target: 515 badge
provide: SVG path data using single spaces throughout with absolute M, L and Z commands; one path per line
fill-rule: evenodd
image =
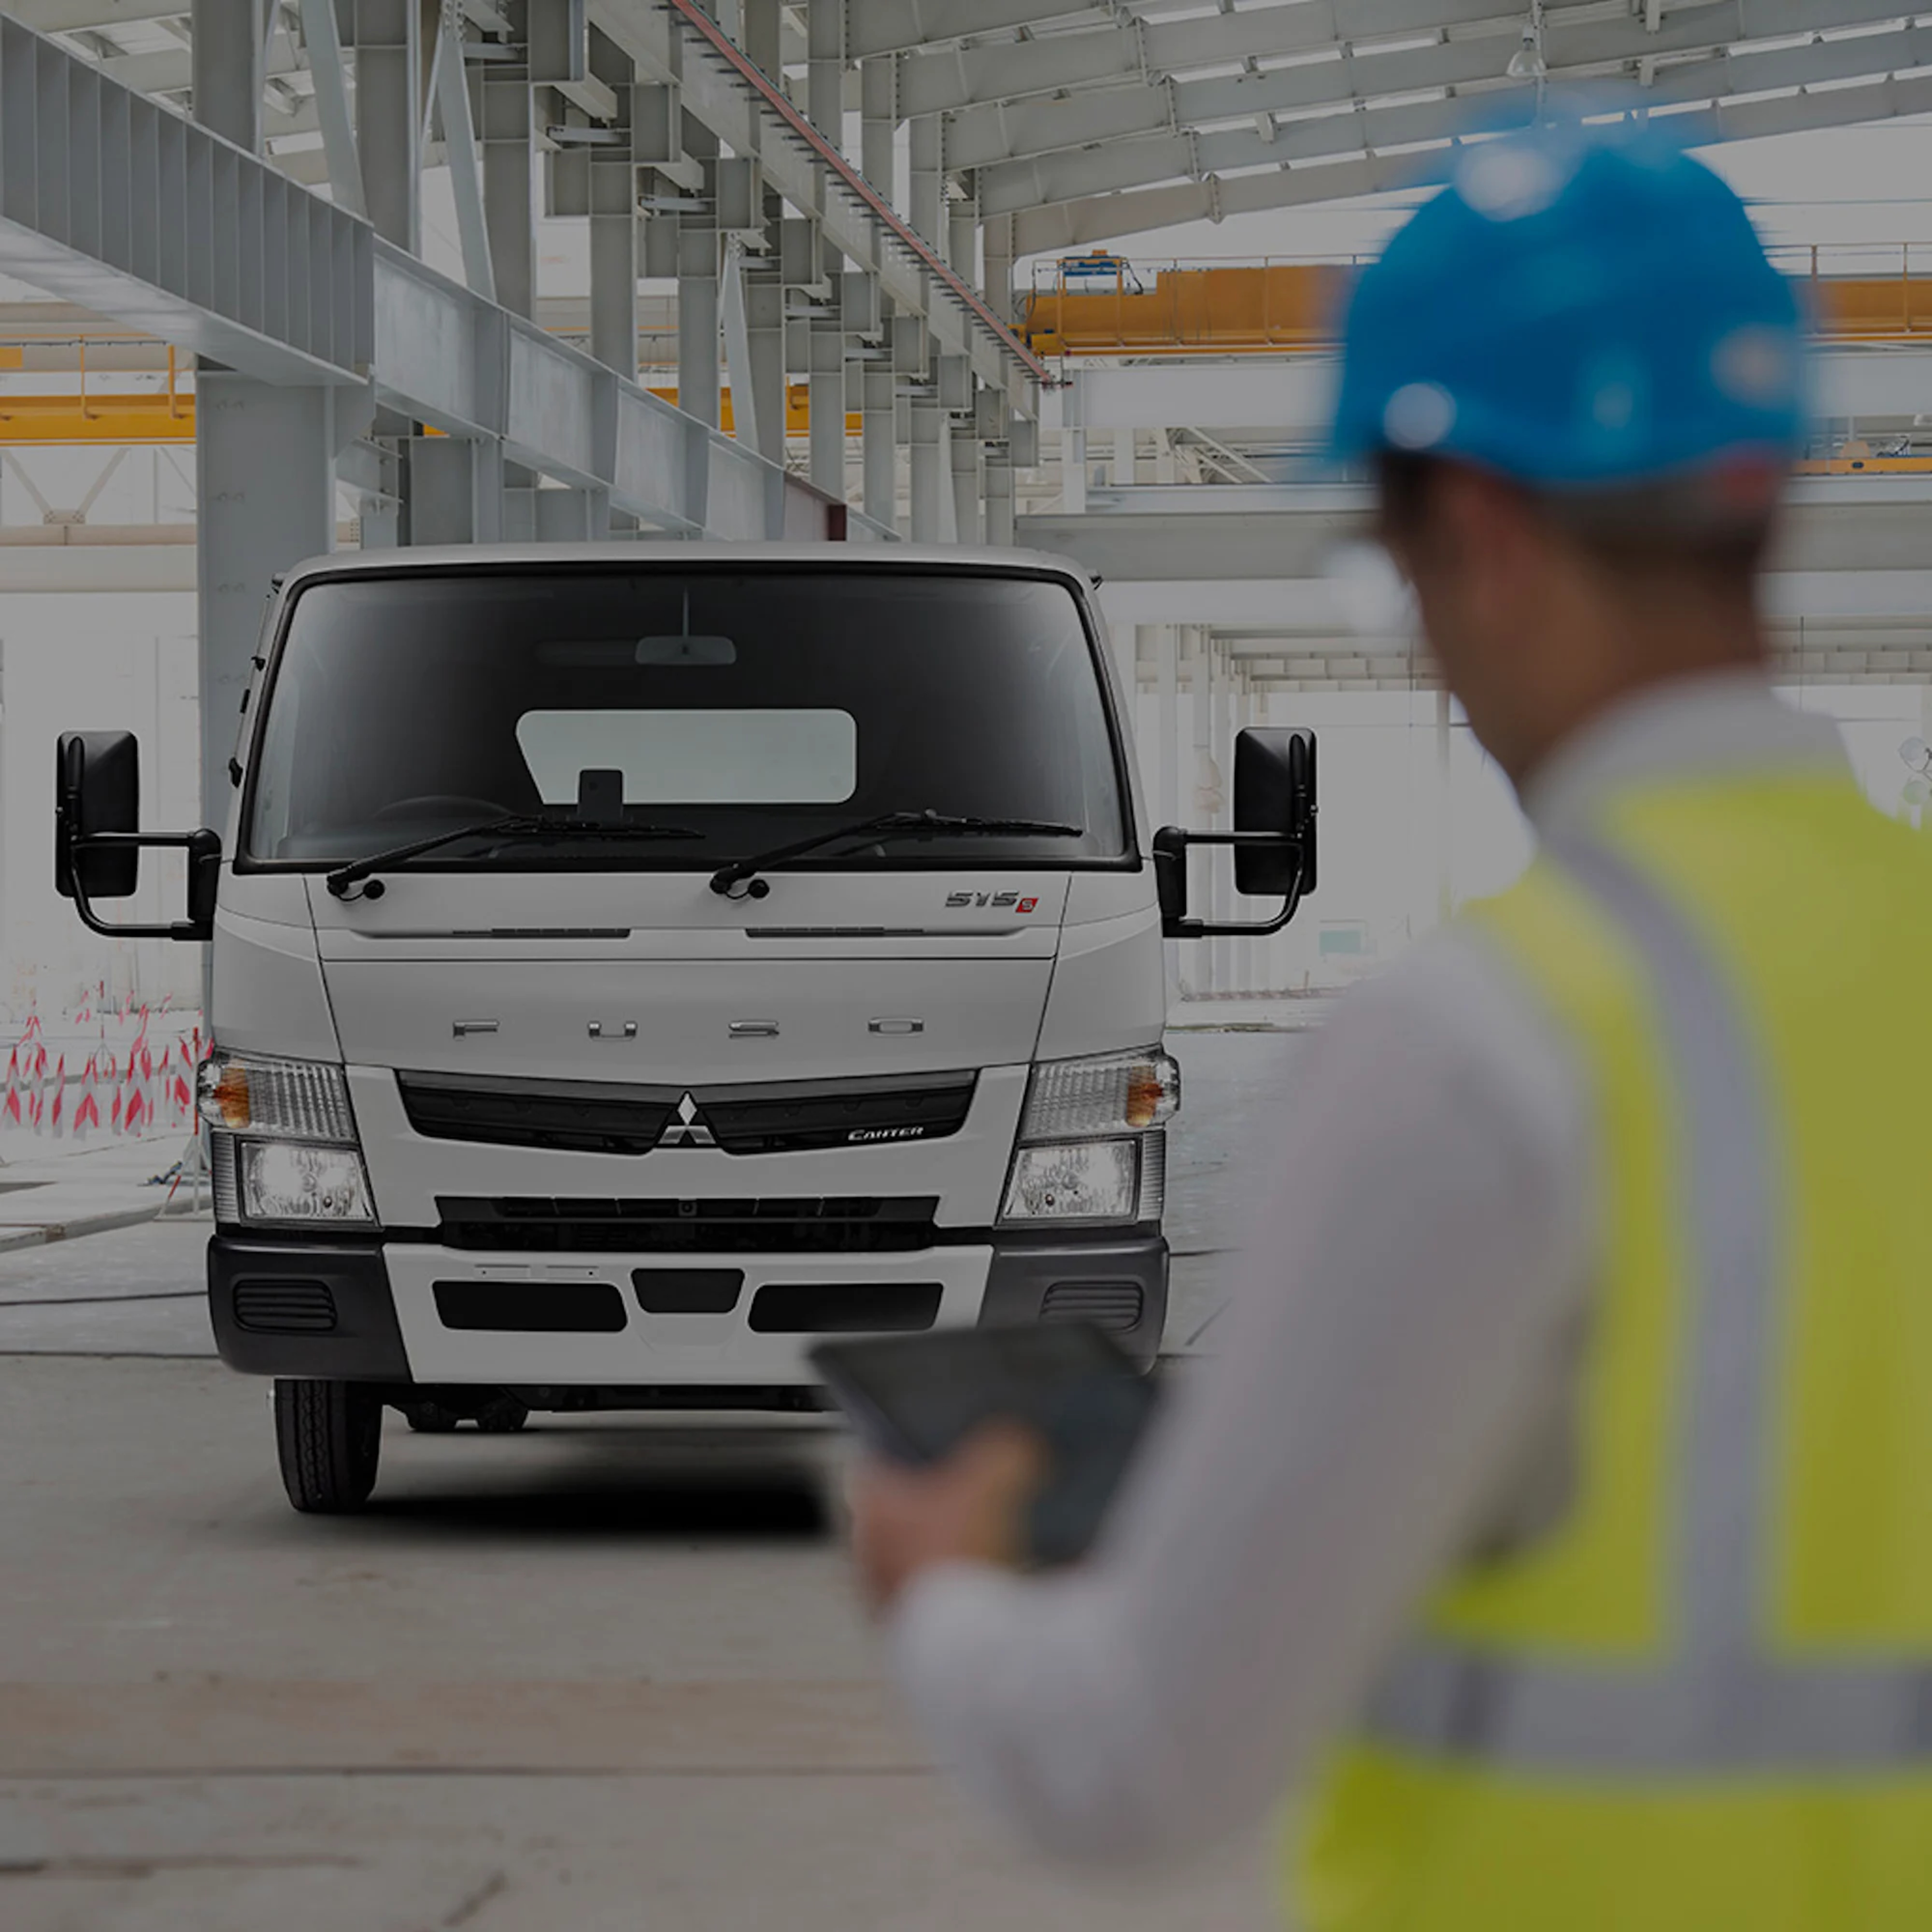
M 1022 914 L 1031 914 L 1039 903 L 1036 896 L 1023 896 L 1014 891 L 994 893 L 962 891 L 949 893 L 944 903 L 948 908 L 979 908 L 1011 909 Z

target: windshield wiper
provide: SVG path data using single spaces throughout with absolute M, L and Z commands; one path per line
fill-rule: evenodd
M 890 812 L 729 862 L 711 875 L 710 890 L 722 896 L 764 898 L 770 891 L 769 884 L 755 875 L 775 866 L 849 839 L 967 836 L 1081 837 L 1084 828 L 1049 821 L 944 814 L 928 808 Z
M 353 860 L 331 871 L 325 879 L 328 891 L 340 899 L 348 897 L 350 888 L 364 880 L 371 880 L 360 897 L 380 898 L 384 889 L 380 880 L 370 878 L 374 873 L 469 838 L 601 838 L 645 841 L 694 839 L 704 835 L 686 827 L 633 824 L 526 814 L 514 814 L 452 830 Z

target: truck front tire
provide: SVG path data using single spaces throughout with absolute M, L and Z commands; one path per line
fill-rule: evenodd
M 273 1405 L 280 1468 L 289 1501 L 298 1512 L 318 1514 L 350 1514 L 362 1509 L 374 1486 L 380 1462 L 383 1405 L 379 1390 L 371 1385 L 341 1381 L 277 1379 L 274 1385 Z

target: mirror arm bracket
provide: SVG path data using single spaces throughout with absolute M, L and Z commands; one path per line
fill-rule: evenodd
M 90 848 L 166 848 L 185 849 L 189 856 L 190 910 L 196 910 L 197 876 L 204 877 L 219 866 L 222 845 L 218 833 L 204 828 L 184 833 L 97 832 L 70 836 L 70 850 L 76 855 Z M 172 940 L 197 942 L 209 940 L 213 933 L 212 917 L 192 917 L 188 920 L 161 923 L 122 922 L 104 920 L 94 910 L 76 867 L 73 877 L 74 907 L 79 916 L 88 928 L 106 936 L 119 938 L 158 938 Z M 205 899 L 213 897 L 202 888 Z
M 1266 936 L 1282 930 L 1295 916 L 1303 896 L 1300 842 L 1288 834 L 1270 832 L 1197 832 L 1171 825 L 1157 831 L 1152 842 L 1158 892 L 1162 912 L 1162 935 L 1166 938 L 1192 939 L 1227 936 Z M 1215 922 L 1186 916 L 1186 856 L 1189 847 L 1198 844 L 1286 849 L 1296 854 L 1298 878 L 1278 914 L 1270 920 L 1250 922 Z

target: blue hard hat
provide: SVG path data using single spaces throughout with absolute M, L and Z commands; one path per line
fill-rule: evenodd
M 1346 320 L 1344 363 L 1330 448 L 1342 460 L 1391 448 L 1466 459 L 1540 488 L 1614 487 L 1751 455 L 1788 461 L 1803 446 L 1806 361 L 1801 314 L 1792 283 L 1771 266 L 1741 201 L 1712 170 L 1653 130 L 1625 122 L 1600 128 L 1573 123 L 1472 143 L 1458 156 L 1448 186 L 1420 208 L 1358 281 Z

